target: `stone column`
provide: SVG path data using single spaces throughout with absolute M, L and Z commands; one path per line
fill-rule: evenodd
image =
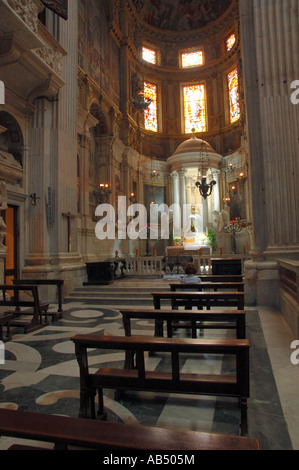
M 184 206 L 186 203 L 186 184 L 185 179 L 186 171 L 185 169 L 181 169 L 178 171 L 179 179 L 179 202 L 181 209 L 181 217 L 182 227 L 184 230 Z
M 220 212 L 220 185 L 219 187 L 220 181 L 219 175 L 220 177 L 220 170 L 213 170 L 213 175 L 214 179 L 216 182 L 216 184 L 213 189 L 213 210 L 216 211 Z
M 175 204 L 179 204 L 179 196 L 178 179 L 178 174 L 176 171 L 171 173 L 172 181 L 172 186 L 173 190 L 172 195 L 172 203 Z
M 274 259 L 279 256 L 291 257 L 299 253 L 298 235 L 299 231 L 299 213 L 296 209 L 296 203 L 299 199 L 299 190 L 297 182 L 299 178 L 299 169 L 297 152 L 299 127 L 299 107 L 291 102 L 291 85 L 299 76 L 299 64 L 297 47 L 299 40 L 298 15 L 299 6 L 296 0 L 287 1 L 283 0 L 256 0 L 252 2 L 240 1 L 243 54 L 244 75 L 247 105 L 250 160 L 250 172 L 252 192 L 254 251 L 261 252 L 269 259 Z
M 240 14 L 243 64 L 244 78 L 245 98 L 247 105 L 247 131 L 249 144 L 250 162 L 249 176 L 252 182 L 252 190 L 251 194 L 253 211 L 253 245 L 252 249 L 254 257 L 260 255 L 266 248 L 266 225 L 265 202 L 264 187 L 265 189 L 263 154 L 262 145 L 261 124 L 259 94 L 259 88 L 262 84 L 257 81 L 257 67 L 255 34 L 254 7 L 255 1 L 240 0 Z

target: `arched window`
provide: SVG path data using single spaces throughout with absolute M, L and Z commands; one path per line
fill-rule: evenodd
M 150 47 L 143 46 L 142 49 L 142 57 L 145 61 L 150 63 L 154 65 L 157 63 L 157 57 L 156 50 L 152 49 L 148 48 Z
M 239 83 L 238 70 L 237 68 L 228 74 L 228 83 L 229 97 L 230 119 L 230 123 L 233 123 L 240 119 L 240 113 L 239 90 Z
M 191 133 L 193 128 L 197 132 L 207 132 L 206 109 L 205 88 L 204 84 L 196 84 L 196 85 L 183 86 L 184 104 L 184 115 L 185 133 Z
M 151 97 L 152 101 L 150 105 L 144 112 L 144 123 L 145 129 L 155 132 L 158 132 L 157 100 L 157 87 L 154 83 L 144 82 L 144 97 L 145 101 Z
M 200 50 L 195 51 L 183 52 L 181 55 L 181 64 L 182 68 L 186 68 L 199 66 L 203 65 L 203 52 Z
M 233 33 L 227 38 L 226 43 L 226 47 L 228 53 L 232 48 L 234 45 L 236 41 L 236 37 L 235 33 Z

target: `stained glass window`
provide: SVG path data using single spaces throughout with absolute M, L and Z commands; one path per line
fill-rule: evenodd
M 142 52 L 142 56 L 143 60 L 144 60 L 152 64 L 156 64 L 156 51 L 148 48 L 144 46 L 143 45 Z
M 191 133 L 193 128 L 194 128 L 196 132 L 203 132 L 207 131 L 206 116 L 205 86 L 202 83 L 197 85 L 192 85 L 183 87 L 184 99 L 184 109 L 185 131 L 187 133 Z
M 233 34 L 229 36 L 226 42 L 227 50 L 227 52 L 231 50 L 236 41 L 236 37 L 234 32 Z
M 192 52 L 182 53 L 182 67 L 184 68 L 196 66 L 203 65 L 203 55 L 202 51 L 194 51 L 196 52 Z
M 144 82 L 144 97 L 145 101 L 149 99 L 149 98 L 153 99 L 150 105 L 144 112 L 144 121 L 145 129 L 150 130 L 156 132 L 158 131 L 157 108 L 157 86 L 154 84 L 146 82 Z
M 232 72 L 228 74 L 228 85 L 229 93 L 230 115 L 230 122 L 233 123 L 237 121 L 240 117 L 240 113 L 239 92 L 239 85 L 238 70 L 237 68 L 232 71 Z

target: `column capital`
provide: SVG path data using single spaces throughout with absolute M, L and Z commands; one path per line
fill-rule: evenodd
M 186 169 L 182 168 L 178 170 L 177 171 L 177 172 L 180 178 L 184 177 L 186 175 L 187 171 Z

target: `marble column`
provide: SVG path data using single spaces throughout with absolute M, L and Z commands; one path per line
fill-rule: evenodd
M 176 171 L 171 173 L 172 183 L 173 192 L 172 193 L 172 203 L 175 204 L 179 204 L 179 193 L 178 178 L 178 174 Z
M 181 168 L 178 172 L 179 178 L 179 201 L 181 209 L 181 216 L 182 228 L 184 231 L 184 206 L 186 203 L 186 170 Z
M 244 75 L 247 105 L 250 160 L 250 172 L 252 191 L 253 225 L 255 250 L 262 252 L 269 260 L 284 255 L 290 257 L 299 254 L 299 213 L 296 209 L 299 198 L 299 190 L 297 182 L 299 178 L 299 166 L 297 153 L 299 129 L 299 106 L 291 102 L 291 85 L 299 76 L 299 66 L 298 53 L 299 33 L 298 22 L 299 6 L 297 0 L 275 0 L 255 0 L 251 2 L 241 0 L 240 4 Z
M 213 210 L 216 211 L 220 212 L 220 185 L 219 187 L 220 181 L 220 170 L 213 170 L 213 175 L 214 179 L 216 182 L 216 184 L 213 189 L 213 196 L 212 194 L 213 200 Z

